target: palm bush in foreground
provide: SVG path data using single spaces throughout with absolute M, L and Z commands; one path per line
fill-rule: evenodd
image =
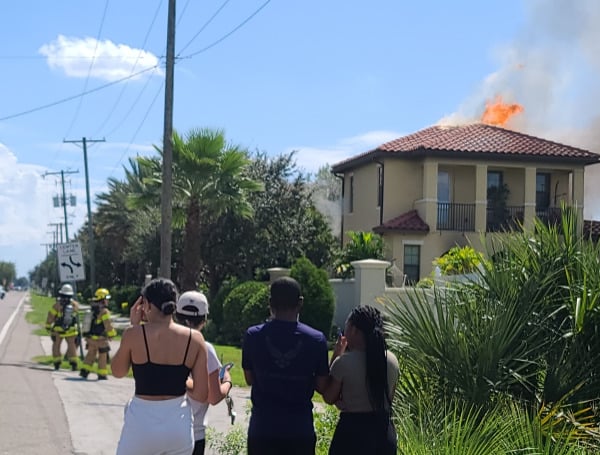
M 422 444 L 429 444 L 436 438 L 428 433 L 428 427 L 442 418 L 436 409 L 424 407 L 423 403 L 450 403 L 450 408 L 444 407 L 442 429 L 450 432 L 449 437 L 462 439 L 456 431 L 469 431 L 460 422 L 474 421 L 481 426 L 499 412 L 504 420 L 520 422 L 510 427 L 510 434 L 527 443 L 512 449 L 519 453 L 593 453 L 585 450 L 599 449 L 600 439 L 597 430 L 600 419 L 595 411 L 600 393 L 599 330 L 600 248 L 579 235 L 574 211 L 564 210 L 561 224 L 549 227 L 537 222 L 533 231 L 501 236 L 488 242 L 488 257 L 493 259 L 478 271 L 478 279 L 473 282 L 416 290 L 400 300 L 386 303 L 390 347 L 398 354 L 404 376 L 398 387 L 398 403 L 408 407 L 411 418 L 398 420 L 399 429 L 406 428 L 408 436 L 418 429 L 426 434 Z M 452 452 L 452 446 L 438 452 L 404 452 L 409 453 L 497 453 L 477 450 Z M 477 425 L 472 429 L 480 436 L 486 433 Z M 499 401 L 511 405 L 498 408 Z M 459 445 L 467 450 L 467 440 Z

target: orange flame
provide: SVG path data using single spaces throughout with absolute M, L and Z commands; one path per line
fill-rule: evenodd
M 497 95 L 494 102 L 486 101 L 486 108 L 482 116 L 481 121 L 487 124 L 499 126 L 504 126 L 512 116 L 521 112 L 524 110 L 523 106 L 519 104 L 505 104 L 501 96 Z

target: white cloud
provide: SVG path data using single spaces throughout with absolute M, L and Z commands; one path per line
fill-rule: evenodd
M 50 223 L 64 223 L 64 210 L 53 206 L 53 196 L 61 194 L 60 175 L 48 175 L 44 178 L 44 174 L 51 171 L 44 167 L 31 164 L 19 163 L 16 156 L 4 145 L 0 143 L 0 261 L 15 262 L 19 276 L 24 275 L 45 258 L 44 244 L 53 243 L 56 230 Z M 70 241 L 86 219 L 86 198 L 84 189 L 72 189 L 67 185 L 66 192 L 69 197 L 72 193 L 77 199 L 77 207 L 67 207 L 69 237 Z M 84 188 L 83 180 L 77 187 Z M 63 225 L 63 237 L 65 233 Z
M 50 195 L 52 194 L 54 183 L 40 178 L 45 169 L 37 165 L 18 164 L 16 157 L 6 146 L 0 143 L 0 246 L 11 245 L 18 243 L 34 241 L 43 242 L 48 221 L 45 215 L 51 203 Z
M 90 37 L 83 38 L 67 37 L 60 34 L 57 39 L 40 47 L 39 52 L 46 57 L 48 65 L 54 69 L 60 69 L 69 77 L 81 78 L 92 77 L 109 81 L 115 81 L 157 66 L 159 62 L 159 58 L 150 52 L 130 47 L 124 44 L 116 44 L 109 40 L 99 41 Z M 141 78 L 150 74 L 163 74 L 159 67 L 132 78 Z M 93 62 L 92 68 L 90 72 L 90 66 Z
M 337 144 L 322 147 L 308 146 L 299 146 L 289 147 L 285 152 L 297 151 L 296 158 L 299 167 L 309 172 L 315 172 L 321 167 L 328 164 L 332 165 L 358 154 L 367 152 L 386 142 L 400 137 L 404 134 L 390 131 L 371 131 L 361 135 L 340 139 Z

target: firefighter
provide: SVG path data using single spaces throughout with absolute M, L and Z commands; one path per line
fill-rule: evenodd
M 53 341 L 52 350 L 53 362 L 55 371 L 59 369 L 62 361 L 61 349 L 62 339 L 66 340 L 67 346 L 66 358 L 70 363 L 72 371 L 77 371 L 78 367 L 78 359 L 76 349 L 76 340 L 79 334 L 78 327 L 78 319 L 79 303 L 72 298 L 74 294 L 71 284 L 64 284 L 59 290 L 57 300 L 48 313 L 46 324 L 46 328 L 49 332 Z
M 80 371 L 81 378 L 87 378 L 96 359 L 98 363 L 97 375 L 99 380 L 106 380 L 108 373 L 107 366 L 110 347 L 109 340 L 116 336 L 116 332 L 111 323 L 110 312 L 108 309 L 108 303 L 111 297 L 108 290 L 104 288 L 99 288 L 96 291 L 91 304 L 91 319 L 88 330 L 87 328 L 83 335 L 86 339 L 87 353 Z

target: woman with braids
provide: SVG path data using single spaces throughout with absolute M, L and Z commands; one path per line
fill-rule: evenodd
M 172 315 L 176 308 L 177 290 L 173 282 L 167 279 L 157 278 L 146 285 L 130 311 L 130 321 L 132 326 L 123 333 L 120 346 L 112 361 L 112 375 L 118 378 L 124 377 L 132 367 L 135 384 L 135 395 L 126 406 L 122 431 L 117 450 L 117 455 L 170 454 L 192 454 L 194 444 L 192 409 L 187 395 L 200 402 L 208 401 L 207 347 L 201 333 L 173 322 Z M 190 373 L 193 380 L 193 386 L 186 389 L 186 383 Z
M 330 455 L 347 454 L 394 455 L 397 449 L 396 433 L 391 420 L 391 406 L 399 371 L 397 358 L 387 349 L 381 313 L 373 306 L 360 306 L 353 309 L 346 321 L 344 333 L 338 337 L 332 357 L 328 385 L 322 394 L 325 402 L 336 405 L 341 411 L 340 416 L 329 450 Z

